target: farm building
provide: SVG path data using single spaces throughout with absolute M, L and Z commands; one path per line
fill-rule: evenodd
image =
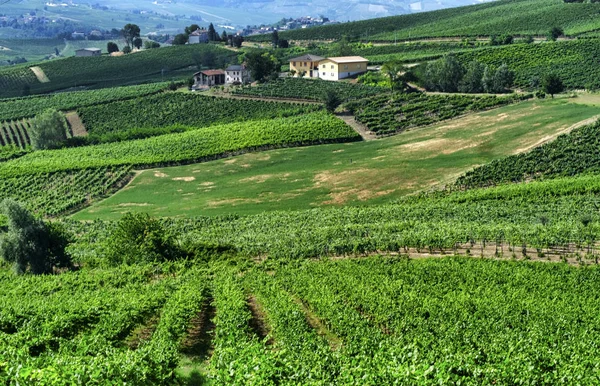
M 246 84 L 251 82 L 251 78 L 249 69 L 244 65 L 231 65 L 225 70 L 226 74 L 226 80 L 225 80 L 227 84 Z
M 350 56 L 348 57 L 333 57 L 322 60 L 319 64 L 319 78 L 327 80 L 337 80 L 347 78 L 367 71 L 368 60 L 358 56 Z
M 190 34 L 188 39 L 188 43 L 191 44 L 209 43 L 208 31 L 199 29 Z
M 82 48 L 84 49 L 79 49 L 75 51 L 77 57 L 84 57 L 97 56 L 101 56 L 101 49 L 97 48 Z
M 206 71 L 201 71 L 194 74 L 194 78 L 195 82 L 192 88 L 197 89 L 219 85 L 225 84 L 225 72 L 221 70 L 204 70 Z
M 289 60 L 290 64 L 290 70 L 295 72 L 295 77 L 299 77 L 302 76 L 308 78 L 319 78 L 319 63 L 326 59 L 319 56 L 307 54 L 299 57 L 293 58 Z

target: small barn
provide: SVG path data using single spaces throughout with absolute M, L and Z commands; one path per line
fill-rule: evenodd
M 193 77 L 195 82 L 193 88 L 193 89 L 197 89 L 210 87 L 225 84 L 225 72 L 222 70 L 206 70 L 195 73 Z
M 79 49 L 75 51 L 77 57 L 86 57 L 97 56 L 101 56 L 102 52 L 101 49 L 97 48 L 82 48 L 84 49 Z

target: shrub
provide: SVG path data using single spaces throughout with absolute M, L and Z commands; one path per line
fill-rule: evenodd
M 67 134 L 68 126 L 64 114 L 54 109 L 49 109 L 33 118 L 30 134 L 32 147 L 37 150 L 42 149 L 53 149 L 61 147 L 65 142 L 67 138 Z

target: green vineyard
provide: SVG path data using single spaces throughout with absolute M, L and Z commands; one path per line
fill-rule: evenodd
M 29 120 L 20 120 L 18 121 L 10 121 L 0 122 L 0 147 L 9 146 L 24 149 L 28 147 L 31 143 L 31 141 L 28 132 L 30 130 L 31 124 Z
M 97 106 L 80 108 L 77 110 L 90 135 L 88 142 L 110 142 L 116 140 L 132 139 L 166 133 L 160 129 L 175 125 L 187 126 L 198 128 L 221 124 L 298 116 L 320 110 L 320 106 L 246 100 L 210 97 L 196 94 L 172 93 L 163 94 L 110 103 Z
M 55 216 L 74 209 L 90 202 L 91 200 L 111 193 L 119 187 L 121 183 L 127 179 L 131 169 L 128 165 L 127 166 L 111 167 L 89 168 L 80 170 L 48 173 L 40 173 L 16 177 L 2 178 L 0 182 L 0 201 L 6 198 L 10 198 L 23 203 L 31 210 L 40 215 Z
M 124 87 L 118 87 L 99 90 L 69 92 L 65 92 L 41 96 L 33 96 L 21 98 L 7 99 L 0 100 L 0 120 L 10 120 L 33 117 L 40 112 L 50 108 L 65 111 L 81 107 L 89 106 L 123 100 L 155 94 L 164 91 L 167 87 L 169 83 L 156 83 L 152 84 Z
M 285 98 L 315 100 L 323 100 L 327 92 L 332 92 L 336 94 L 343 100 L 348 100 L 357 99 L 380 94 L 389 91 L 384 88 L 353 84 L 342 82 L 333 82 L 316 79 L 312 80 L 293 78 L 289 79 L 281 79 L 256 86 L 245 86 L 234 89 L 233 94 L 257 97 L 272 98 Z
M 428 95 L 421 93 L 407 93 L 403 94 L 383 95 L 347 103 L 346 108 L 352 112 L 358 121 L 364 124 L 372 131 L 379 135 L 396 133 L 412 127 L 417 127 L 432 124 L 444 120 L 456 117 L 467 112 L 474 112 L 521 101 L 531 98 L 528 94 L 503 97 L 491 96 L 473 96 L 457 95 L 453 96 L 443 95 Z

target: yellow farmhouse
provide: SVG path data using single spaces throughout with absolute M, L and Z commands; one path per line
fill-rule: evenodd
M 333 57 L 322 60 L 319 64 L 319 78 L 327 80 L 337 80 L 342 79 L 366 72 L 367 70 L 368 60 L 358 56 L 351 56 L 347 57 Z
M 307 54 L 299 57 L 293 58 L 289 60 L 290 64 L 290 72 L 294 71 L 294 77 L 317 78 L 319 77 L 319 63 L 326 58 L 314 55 Z

